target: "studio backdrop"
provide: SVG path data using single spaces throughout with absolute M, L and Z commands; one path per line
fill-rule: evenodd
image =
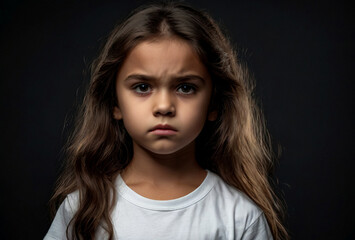
M 247 64 L 256 84 L 254 95 L 263 110 L 276 152 L 280 155 L 275 174 L 280 196 L 284 198 L 287 208 L 286 224 L 293 239 L 355 239 L 354 220 L 354 176 L 353 105 L 354 33 L 353 14 L 349 5 L 341 2 L 283 1 L 202 1 L 185 1 L 197 9 L 204 9 L 214 17 L 226 32 L 238 53 L 239 60 Z M 2 239 L 42 239 L 50 226 L 48 203 L 64 157 L 63 151 L 66 140 L 72 130 L 74 117 L 90 77 L 90 64 L 94 60 L 111 29 L 132 10 L 147 1 L 15 1 L 5 0 L 0 5 L 1 42 L 0 47 L 1 161 L 0 234 Z

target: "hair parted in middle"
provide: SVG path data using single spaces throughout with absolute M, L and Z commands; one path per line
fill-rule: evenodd
M 166 3 L 140 7 L 112 31 L 98 58 L 93 63 L 90 84 L 77 120 L 77 127 L 68 143 L 66 168 L 58 182 L 56 191 L 52 199 L 54 205 L 61 203 L 68 194 L 78 190 L 80 198 L 80 205 L 71 222 L 71 233 L 73 238 L 82 239 L 92 238 L 102 221 L 111 239 L 113 235 L 113 228 L 110 217 L 110 213 L 116 201 L 114 181 L 117 175 L 128 165 L 133 155 L 132 140 L 126 131 L 122 120 L 113 119 L 113 108 L 117 106 L 116 85 L 117 74 L 130 51 L 142 41 L 153 41 L 162 38 L 177 38 L 186 41 L 194 50 L 209 72 L 213 85 L 213 92 L 210 105 L 210 111 L 217 111 L 216 121 L 207 121 L 196 142 L 196 154 L 199 165 L 216 173 L 227 183 L 243 191 L 263 210 L 275 239 L 287 238 L 287 234 L 281 223 L 279 214 L 283 212 L 268 180 L 268 173 L 272 165 L 272 159 L 268 135 L 264 127 L 263 119 L 251 96 L 252 90 L 248 73 L 243 65 L 237 62 L 235 53 L 228 40 L 208 14 L 177 3 Z

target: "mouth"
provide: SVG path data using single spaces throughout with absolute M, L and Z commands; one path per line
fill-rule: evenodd
M 165 124 L 159 124 L 157 125 L 148 131 L 156 135 L 165 136 L 173 135 L 176 134 L 177 130 L 173 127 L 169 125 Z

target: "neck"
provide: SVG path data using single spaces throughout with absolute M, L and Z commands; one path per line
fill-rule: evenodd
M 201 181 L 205 177 L 206 173 L 197 163 L 195 155 L 195 144 L 193 143 L 174 153 L 161 155 L 153 153 L 134 144 L 134 155 L 130 163 L 122 174 L 122 177 L 126 183 L 132 183 L 147 182 L 155 185 L 166 186 L 178 184 L 182 183 L 195 184 L 199 185 Z

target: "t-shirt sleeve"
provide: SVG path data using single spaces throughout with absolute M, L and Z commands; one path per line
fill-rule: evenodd
M 74 212 L 69 200 L 68 196 L 63 202 L 58 209 L 54 219 L 51 225 L 49 230 L 44 238 L 44 240 L 58 240 L 67 239 L 66 234 L 67 227 L 72 218 L 74 214 Z
M 261 214 L 245 231 L 241 239 L 242 240 L 273 240 L 273 238 L 271 232 L 264 214 Z

